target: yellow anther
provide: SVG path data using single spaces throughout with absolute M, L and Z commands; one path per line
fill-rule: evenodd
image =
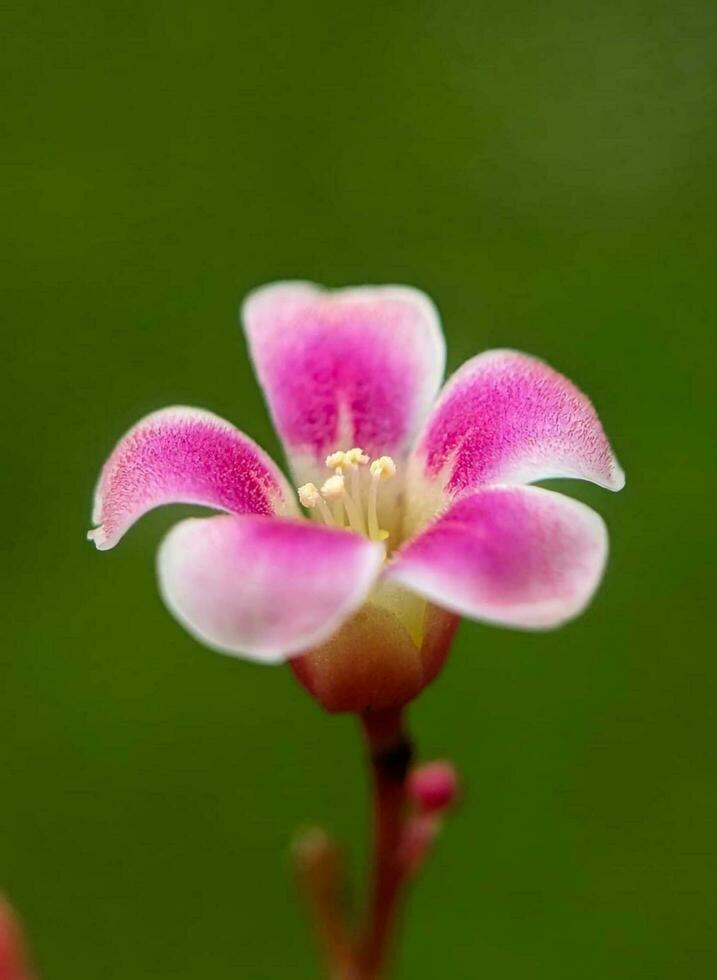
M 313 483 L 310 482 L 299 487 L 297 492 L 300 502 L 304 507 L 312 509 L 317 506 L 321 498 L 318 489 Z
M 369 457 L 365 454 L 361 448 L 356 447 L 347 451 L 344 455 L 345 465 L 349 468 L 355 468 L 359 466 L 366 465 L 369 461 Z
M 344 478 L 341 474 L 337 474 L 327 479 L 321 488 L 321 493 L 325 499 L 332 500 L 337 500 L 343 498 L 345 491 L 345 483 Z
M 386 480 L 392 478 L 396 473 L 396 465 L 390 456 L 383 456 L 376 459 L 371 463 L 370 470 L 372 477 L 382 480 Z
M 297 493 L 301 504 L 308 509 L 317 509 L 325 524 L 329 526 L 333 526 L 337 523 L 326 502 L 321 495 L 315 484 L 310 482 L 298 488 Z
M 334 470 L 340 473 L 342 469 L 346 464 L 346 456 L 347 454 L 342 451 L 337 451 L 327 456 L 325 461 L 327 468 Z

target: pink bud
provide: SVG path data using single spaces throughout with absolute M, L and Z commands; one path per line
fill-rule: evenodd
M 0 895 L 0 980 L 32 980 L 32 976 L 25 953 L 23 938 L 18 921 L 9 904 Z
M 417 767 L 409 776 L 407 790 L 409 795 L 423 812 L 430 813 L 441 812 L 455 803 L 458 795 L 458 777 L 453 764 L 447 761 L 436 760 Z

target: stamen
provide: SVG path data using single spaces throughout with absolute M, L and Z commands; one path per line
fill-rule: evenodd
M 366 533 L 365 524 L 360 508 L 352 496 L 346 489 L 344 476 L 337 474 L 326 481 L 322 487 L 322 493 L 326 499 L 336 500 L 344 504 L 351 528 L 362 535 Z
M 344 453 L 344 466 L 350 471 L 351 490 L 347 493 L 346 506 L 352 525 L 356 524 L 356 528 L 362 534 L 366 535 L 366 526 L 361 499 L 360 468 L 368 463 L 369 459 L 360 448 L 355 447 Z
M 373 540 L 382 541 L 389 537 L 388 532 L 380 528 L 378 523 L 377 508 L 378 485 L 382 481 L 387 480 L 395 476 L 396 468 L 394 461 L 388 456 L 382 456 L 372 462 L 370 467 L 371 479 L 368 492 L 368 504 L 367 508 L 369 537 Z
M 298 488 L 299 499 L 304 508 L 318 509 L 326 525 L 344 527 L 346 516 L 352 530 L 376 541 L 385 541 L 389 536 L 389 532 L 380 528 L 378 521 L 377 504 L 379 482 L 395 477 L 396 467 L 391 457 L 381 456 L 371 463 L 365 512 L 360 468 L 369 464 L 369 458 L 359 446 L 345 451 L 337 451 L 326 456 L 326 466 L 334 473 L 323 484 L 320 490 L 311 482 Z M 350 490 L 346 478 L 346 473 L 350 474 Z
M 321 493 L 325 499 L 332 500 L 341 499 L 345 493 L 345 481 L 343 475 L 336 474 L 325 481 L 321 488 Z
M 326 525 L 330 526 L 334 526 L 334 520 L 330 511 L 325 501 L 321 496 L 316 486 L 312 483 L 308 483 L 298 488 L 297 492 L 301 504 L 308 509 L 318 509 Z
M 340 527 L 344 527 L 344 511 L 345 481 L 343 475 L 336 473 L 335 475 L 327 479 L 321 488 L 321 495 L 332 504 L 333 516 L 336 525 Z

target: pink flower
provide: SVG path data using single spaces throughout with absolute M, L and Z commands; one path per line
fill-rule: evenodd
M 466 362 L 439 393 L 446 354 L 439 318 L 431 301 L 418 290 L 395 286 L 325 291 L 304 282 L 286 282 L 259 288 L 244 302 L 243 317 L 251 355 L 299 490 L 294 491 L 273 461 L 247 436 L 210 412 L 178 406 L 148 415 L 124 436 L 106 463 L 97 488 L 91 538 L 101 551 L 113 547 L 140 516 L 160 504 L 179 502 L 204 505 L 225 513 L 215 517 L 184 520 L 171 530 L 159 549 L 159 586 L 169 610 L 197 639 L 214 649 L 268 663 L 289 660 L 298 678 L 330 710 L 382 710 L 408 702 L 438 673 L 460 616 L 525 630 L 555 627 L 583 611 L 601 579 L 607 554 L 607 533 L 601 517 L 581 502 L 529 484 L 552 477 L 578 477 L 618 491 L 625 482 L 591 402 L 572 383 L 539 360 L 511 350 L 488 351 Z

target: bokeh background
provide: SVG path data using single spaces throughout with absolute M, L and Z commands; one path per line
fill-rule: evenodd
M 2 13 L 2 388 L 3 602 L 0 656 L 0 885 L 21 909 L 45 980 L 317 978 L 312 946 L 286 868 L 293 829 L 318 819 L 349 844 L 357 875 L 366 849 L 366 797 L 356 725 L 321 713 L 283 668 L 262 668 L 201 650 L 166 614 L 154 589 L 153 552 L 180 509 L 151 514 L 110 554 L 100 555 L 84 540 L 95 473 L 116 438 L 144 412 L 174 402 L 210 407 L 279 452 L 237 325 L 237 304 L 250 287 L 276 278 L 303 277 L 331 285 L 404 281 L 429 291 L 443 314 L 451 369 L 482 348 L 509 345 L 541 355 L 578 382 L 594 399 L 629 478 L 620 495 L 573 483 L 561 487 L 600 509 L 611 529 L 612 557 L 605 583 L 587 615 L 558 633 L 535 636 L 464 623 L 447 669 L 411 713 L 423 756 L 455 758 L 466 782 L 466 800 L 413 894 L 396 977 L 546 980 L 701 980 L 715 975 L 715 708 L 714 365 L 711 355 L 714 316 L 717 8 L 711 0 L 281 3 L 11 0 Z

